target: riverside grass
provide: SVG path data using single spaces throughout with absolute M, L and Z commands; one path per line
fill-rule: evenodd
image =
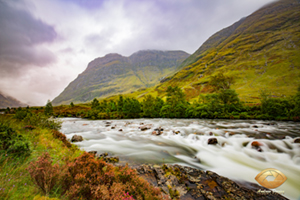
M 14 119 L 12 115 L 0 115 L 0 122 L 4 124 L 8 124 L 16 133 L 21 135 L 29 142 L 30 146 L 31 154 L 26 156 L 17 156 L 12 153 L 7 153 L 1 150 L 0 159 L 0 199 L 6 200 L 11 199 L 51 199 L 52 197 L 55 199 L 60 199 L 60 194 L 54 191 L 48 198 L 42 196 L 44 196 L 34 183 L 28 172 L 28 167 L 31 162 L 34 161 L 45 152 L 48 152 L 52 158 L 53 162 L 60 165 L 64 164 L 67 160 L 71 160 L 84 153 L 74 145 L 70 148 L 66 147 L 62 141 L 53 137 L 52 129 L 47 128 L 43 128 L 36 126 L 31 130 L 25 128 L 27 124 L 19 120 Z
M 0 144 L 0 199 L 32 199 L 36 200 L 63 199 L 112 199 L 116 200 L 151 199 L 155 200 L 164 199 L 169 199 L 169 197 L 161 192 L 160 189 L 152 186 L 145 180 L 139 177 L 135 171 L 127 166 L 123 167 L 122 166 L 116 167 L 111 164 L 107 164 L 103 159 L 98 159 L 86 152 L 79 150 L 78 147 L 70 143 L 63 134 L 58 131 L 60 123 L 50 118 L 44 122 L 45 117 L 40 114 L 34 114 L 28 111 L 27 116 L 20 120 L 20 115 L 0 115 L 0 129 L 1 137 L 6 134 L 5 130 L 8 129 L 16 135 L 22 135 L 23 143 L 28 144 L 27 154 L 21 155 L 16 152 L 8 153 L 9 146 L 20 147 L 10 137 Z M 36 120 L 41 120 L 39 125 Z M 36 124 L 36 126 L 29 125 L 28 124 Z

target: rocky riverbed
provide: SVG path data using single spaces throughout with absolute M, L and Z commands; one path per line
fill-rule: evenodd
M 211 120 L 189 119 L 145 119 L 123 120 L 89 120 L 69 118 L 64 118 L 61 131 L 71 140 L 74 135 L 81 135 L 83 140 L 74 143 L 86 151 L 94 151 L 100 154 L 105 152 L 109 153 L 107 160 L 117 161 L 114 157 L 119 157 L 119 164 L 123 164 L 127 163 L 132 166 L 144 164 L 150 164 L 154 166 L 166 164 L 176 164 L 181 166 L 190 167 L 204 172 L 211 171 L 232 180 L 237 180 L 240 182 L 248 182 L 252 184 L 258 184 L 254 177 L 266 168 L 274 168 L 280 170 L 288 179 L 277 190 L 284 191 L 284 196 L 290 199 L 298 199 L 300 196 L 300 146 L 299 142 L 300 130 L 300 123 L 290 122 L 261 121 L 253 120 Z M 267 194 L 258 194 L 265 198 Z

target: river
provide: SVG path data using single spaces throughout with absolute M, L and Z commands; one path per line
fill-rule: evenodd
M 267 168 L 274 168 L 280 170 L 287 178 L 286 182 L 275 189 L 278 191 L 284 191 L 284 196 L 291 199 L 300 199 L 300 144 L 294 143 L 294 137 L 300 137 L 300 123 L 292 122 L 283 122 L 248 120 L 214 120 L 192 119 L 139 119 L 117 120 L 89 120 L 74 118 L 63 118 L 61 132 L 65 134 L 69 140 L 75 134 L 83 136 L 84 141 L 75 143 L 81 148 L 87 151 L 98 151 L 98 153 L 108 152 L 115 156 L 120 156 L 120 163 L 139 164 L 147 163 L 160 164 L 164 163 L 175 164 L 179 164 L 212 171 L 234 180 L 243 180 L 256 183 L 255 177 L 263 170 Z M 162 134 L 158 136 L 152 134 L 155 128 L 163 128 Z M 209 145 L 207 141 L 211 138 L 217 138 L 218 145 Z M 255 149 L 252 145 L 252 141 L 256 141 L 261 145 Z M 142 131 L 142 127 L 147 127 L 150 129 Z

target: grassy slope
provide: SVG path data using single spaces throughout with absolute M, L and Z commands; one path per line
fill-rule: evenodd
M 104 63 L 96 64 L 89 68 L 89 67 L 72 82 L 69 85 L 60 95 L 53 100 L 53 105 L 64 104 L 68 104 L 71 102 L 77 103 L 91 100 L 95 97 L 102 97 L 102 98 L 121 93 L 129 93 L 141 88 L 151 87 L 158 83 L 162 77 L 168 76 L 174 73 L 181 62 L 188 57 L 187 53 L 180 51 L 140 51 L 127 58 L 125 57 L 118 56 Z M 105 56 L 104 58 L 97 58 L 100 60 L 105 60 Z
M 229 27 L 220 31 L 207 40 L 196 52 L 183 62 L 181 66 L 182 70 L 173 75 L 170 80 L 156 86 L 150 89 L 144 90 L 143 93 L 137 91 L 133 96 L 141 97 L 145 94 L 164 96 L 167 87 L 178 85 L 184 89 L 189 100 L 193 100 L 201 93 L 211 92 L 207 84 L 211 76 L 221 72 L 235 77 L 236 82 L 233 86 L 243 101 L 252 102 L 257 102 L 260 89 L 267 89 L 273 92 L 273 96 L 286 96 L 294 94 L 300 82 L 300 4 L 295 0 L 284 0 L 267 6 L 257 11 Z
M 75 147 L 71 150 L 63 145 L 62 141 L 53 137 L 51 131 L 48 129 L 38 127 L 33 130 L 26 130 L 23 128 L 26 124 L 18 122 L 10 117 L 1 115 L 0 117 L 0 121 L 8 123 L 17 131 L 17 133 L 22 135 L 29 140 L 31 144 L 32 152 L 29 157 L 17 159 L 16 157 L 12 157 L 9 155 L 5 156 L 5 155 L 0 158 L 1 162 L 0 163 L 0 199 L 34 199 L 34 198 L 38 199 L 38 196 L 43 196 L 39 189 L 33 182 L 31 179 L 27 169 L 30 162 L 35 160 L 45 152 L 49 153 L 53 159 L 53 163 L 64 164 L 67 159 L 71 160 L 83 153 Z

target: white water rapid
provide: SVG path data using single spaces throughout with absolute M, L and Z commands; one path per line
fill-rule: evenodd
M 284 191 L 284 196 L 291 199 L 300 199 L 300 144 L 294 143 L 294 137 L 300 137 L 300 123 L 290 122 L 279 122 L 248 120 L 211 120 L 189 119 L 140 119 L 118 120 L 90 120 L 70 118 L 62 118 L 63 123 L 61 130 L 70 140 L 74 134 L 81 135 L 85 141 L 75 143 L 81 148 L 87 151 L 98 151 L 98 153 L 108 152 L 115 156 L 120 156 L 120 162 L 132 164 L 152 163 L 159 164 L 165 163 L 174 164 L 179 164 L 213 171 L 219 174 L 234 180 L 242 180 L 257 183 L 255 179 L 256 175 L 266 168 L 274 168 L 280 170 L 287 178 L 286 182 L 276 189 L 276 191 Z M 158 136 L 152 134 L 153 130 L 159 127 L 164 129 L 162 134 Z M 208 145 L 208 139 L 215 137 L 218 141 L 218 145 Z M 258 141 L 261 145 L 259 151 L 251 146 L 252 141 Z M 264 133 L 269 139 L 254 139 L 253 136 L 257 136 Z M 143 126 L 151 128 L 143 131 L 139 129 Z M 277 136 L 283 137 L 283 139 L 275 139 L 271 137 Z M 176 131 L 181 132 L 176 135 Z

